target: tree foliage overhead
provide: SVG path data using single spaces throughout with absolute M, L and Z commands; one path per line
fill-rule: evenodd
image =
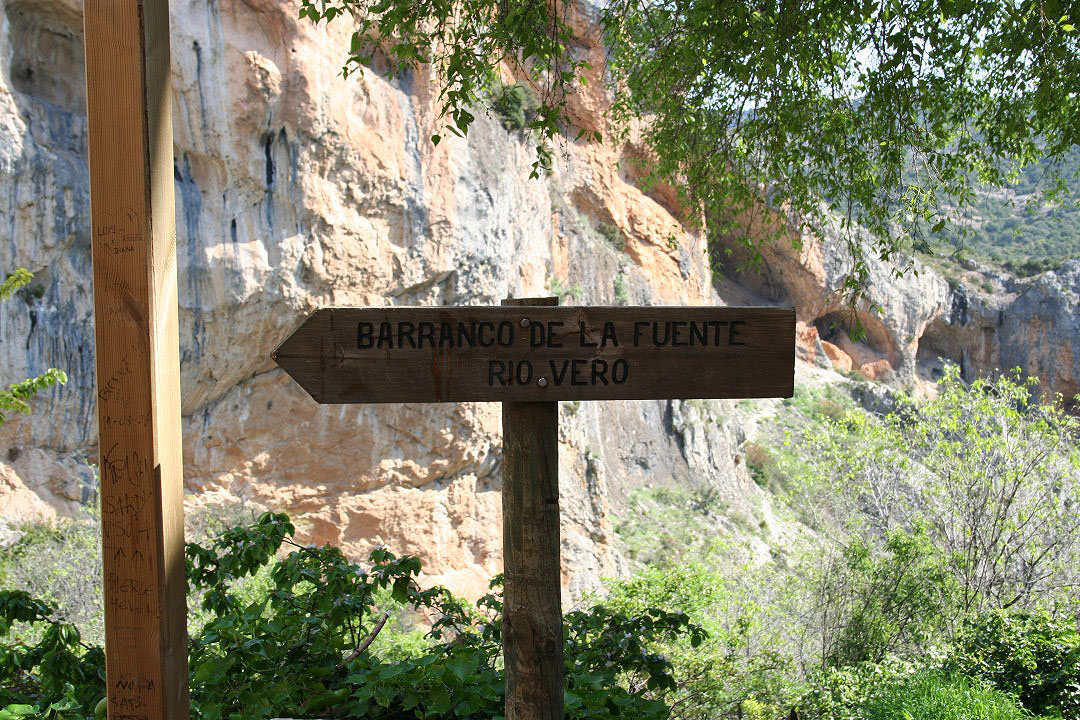
M 815 225 L 823 219 L 822 199 L 841 217 L 849 238 L 855 224 L 868 228 L 877 240 L 877 255 L 888 260 L 902 245 L 895 241 L 897 225 L 915 234 L 944 228 L 944 219 L 932 213 L 942 195 L 962 204 L 970 202 L 972 182 L 999 185 L 1042 154 L 1059 156 L 1079 141 L 1080 115 L 1074 80 L 1080 70 L 1076 37 L 1067 15 L 1047 2 L 786 2 L 757 5 L 687 0 L 641 4 L 629 0 L 608 10 L 615 49 L 615 78 L 629 90 L 618 95 L 615 111 L 625 117 L 652 116 L 647 136 L 659 155 L 661 173 L 685 177 L 685 189 L 713 220 L 764 203 L 789 209 L 800 221 Z M 861 279 L 863 269 L 857 265 L 852 279 Z
M 1080 39 L 1076 4 L 1052 0 L 764 0 L 614 0 L 598 11 L 609 48 L 606 74 L 613 97 L 611 117 L 622 130 L 640 121 L 655 156 L 655 176 L 674 183 L 710 223 L 747 222 L 747 212 L 768 207 L 800 229 L 819 228 L 827 216 L 838 214 L 850 239 L 857 224 L 871 230 L 879 257 L 888 259 L 907 246 L 897 235 L 941 232 L 946 224 L 939 200 L 947 197 L 951 208 L 971 203 L 973 183 L 1001 185 L 1035 160 L 1050 158 L 1046 189 L 1060 192 L 1065 178 L 1055 161 L 1080 142 Z M 583 84 L 586 69 L 567 21 L 569 3 L 543 0 L 302 0 L 301 16 L 316 22 L 351 16 L 356 28 L 345 66 L 346 73 L 368 63 L 377 52 L 407 66 L 432 62 L 440 76 L 442 109 L 453 133 L 465 134 L 501 62 L 528 77 L 541 101 L 529 125 L 538 141 L 537 173 L 550 164 L 550 142 L 562 135 L 580 140 L 565 114 L 568 95 Z M 865 276 L 858 247 L 852 239 L 854 285 Z

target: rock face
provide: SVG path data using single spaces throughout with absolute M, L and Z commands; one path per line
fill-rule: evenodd
M 338 74 L 350 36 L 345 22 L 314 28 L 289 2 L 223 0 L 218 3 L 172 2 L 173 101 L 186 483 L 192 492 L 218 490 L 287 510 L 298 520 L 308 541 L 340 543 L 356 557 L 378 544 L 420 555 L 431 578 L 475 596 L 501 567 L 499 406 L 491 405 L 318 406 L 274 368 L 268 353 L 318 305 L 497 304 L 503 297 L 563 294 L 564 302 L 696 304 L 722 302 L 709 282 L 702 238 L 684 228 L 661 192 L 646 196 L 616 166 L 626 149 L 568 143 L 558 149 L 556 173 L 542 180 L 527 179 L 533 151 L 523 136 L 505 130 L 497 118 L 481 114 L 467 141 L 448 135 L 436 148 L 427 139 L 441 129 L 431 79 L 423 72 Z M 11 420 L 0 429 L 0 475 L 5 515 L 70 510 L 95 496 L 93 472 L 81 461 L 96 458 L 96 417 L 81 9 L 75 0 L 13 0 L 0 6 L 0 268 L 29 267 L 35 284 L 0 308 L 0 360 L 10 381 L 56 366 L 69 372 L 70 384 L 38 399 L 33 416 Z M 562 425 L 563 530 L 567 588 L 572 596 L 619 568 L 608 515 L 608 502 L 637 484 L 696 476 L 699 482 L 736 488 L 747 480 L 731 462 L 732 447 L 715 448 L 706 468 L 686 454 L 672 422 L 673 402 L 566 405 Z M 606 100 L 598 95 L 580 98 L 576 112 L 585 118 Z M 597 227 L 615 228 L 625 244 L 606 241 Z
M 989 269 L 972 265 L 971 279 L 949 281 L 925 263 L 914 259 L 900 275 L 897 267 L 867 255 L 869 279 L 864 303 L 853 311 L 866 336 L 854 342 L 848 332 L 853 325 L 852 310 L 842 297 L 841 281 L 851 262 L 841 242 L 828 235 L 822 240 L 812 237 L 787 237 L 764 246 L 761 272 L 738 272 L 738 254 L 727 273 L 766 301 L 795 306 L 799 323 L 797 339 L 800 359 L 844 372 L 853 371 L 871 379 L 895 382 L 908 386 L 937 379 L 943 361 L 955 362 L 968 380 L 1015 368 L 1038 378 L 1045 393 L 1062 395 L 1068 405 L 1073 405 L 1080 386 L 1080 259 L 1026 281 L 994 274 Z M 984 285 L 1002 289 L 992 294 L 975 288 L 975 277 Z
M 860 316 L 870 331 L 866 345 L 848 340 L 834 291 L 845 264 L 839 245 L 806 243 L 804 251 L 770 250 L 765 273 L 745 288 L 710 276 L 703 237 L 683 225 L 678 203 L 668 187 L 643 192 L 618 162 L 643 150 L 566 142 L 557 149 L 554 175 L 528 180 L 532 151 L 526 139 L 482 113 L 466 141 L 446 133 L 437 147 L 427 139 L 442 128 L 431 78 L 423 72 L 361 71 L 344 80 L 338 72 L 351 32 L 343 20 L 323 28 L 297 19 L 297 5 L 267 0 L 172 1 L 173 107 L 186 483 L 190 491 L 249 498 L 291 512 L 310 542 L 338 542 L 356 557 L 378 544 L 420 555 L 431 578 L 475 597 L 501 567 L 499 406 L 489 405 L 318 406 L 271 364 L 268 353 L 315 308 L 328 305 L 497 304 L 503 297 L 560 294 L 565 302 L 628 304 L 739 304 L 764 299 L 798 307 L 801 357 L 821 365 L 910 380 L 929 339 L 942 349 L 966 333 L 979 336 L 982 318 L 956 310 L 964 299 L 931 271 L 897 281 L 885 265 L 874 265 L 873 297 L 885 314 Z M 37 399 L 33 416 L 11 420 L 0 427 L 0 515 L 65 512 L 95 497 L 96 422 L 81 6 L 77 0 L 5 0 L 0 9 L 0 269 L 24 266 L 35 272 L 34 284 L 0 307 L 0 363 L 9 382 L 58 366 L 70 374 L 69 384 Z M 737 503 L 760 493 L 740 463 L 740 429 L 724 421 L 725 402 L 563 403 L 560 428 L 565 584 L 571 598 L 621 568 L 608 513 L 632 488 L 648 483 L 690 482 L 714 489 Z M 1080 356 L 1060 350 L 1063 326 L 1076 338 L 1076 267 L 1018 295 L 992 347 L 970 366 L 986 370 L 999 358 L 1043 372 L 1051 389 L 1076 388 Z M 604 86 L 596 81 L 570 108 L 581 126 L 603 131 Z M 584 51 L 602 68 L 603 52 L 584 5 L 575 19 Z
M 1000 368 L 1019 366 L 1028 374 L 1039 377 L 1044 390 L 1061 394 L 1068 399 L 1075 399 L 1080 391 L 1080 260 L 1071 260 L 1056 271 L 1044 273 L 1020 292 L 1014 301 L 998 315 Z

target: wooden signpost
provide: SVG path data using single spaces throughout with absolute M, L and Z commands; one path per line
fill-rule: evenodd
M 276 362 L 320 403 L 371 403 L 497 401 L 503 402 L 504 648 L 507 720 L 563 720 L 563 664 L 557 444 L 557 400 L 790 397 L 793 393 L 795 316 L 792 310 L 768 308 L 700 307 L 558 307 L 556 298 L 506 300 L 502 307 L 332 308 L 318 310 L 272 354 Z
M 184 571 L 178 323 L 173 194 L 172 129 L 170 113 L 168 0 L 85 0 L 84 9 L 94 295 L 104 576 L 107 715 L 113 720 L 184 720 L 188 717 L 186 612 Z

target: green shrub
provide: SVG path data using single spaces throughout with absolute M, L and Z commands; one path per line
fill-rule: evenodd
M 613 297 L 616 305 L 625 305 L 629 299 L 625 273 L 619 272 L 613 277 Z
M 78 628 L 56 616 L 56 606 L 36 599 L 22 590 L 0 590 L 0 643 L 0 718 L 5 709 L 18 718 L 11 706 L 26 705 L 24 715 L 39 708 L 46 713 L 51 709 L 50 720 L 86 715 L 105 694 L 104 653 L 100 647 L 83 643 Z
M 1075 619 L 1054 618 L 1044 612 L 1029 614 L 1009 614 L 1005 612 L 993 612 L 965 622 L 949 660 L 950 667 L 961 673 L 985 680 L 1000 690 L 1017 697 L 1023 706 L 1034 714 L 1070 718 L 1080 718 L 1080 635 L 1077 631 Z
M 1047 163 L 1037 163 L 1022 171 L 1005 193 L 977 186 L 965 222 L 968 232 L 947 229 L 943 234 L 949 244 L 942 252 L 959 247 L 978 257 L 986 258 L 1021 276 L 1029 276 L 1057 267 L 1069 258 L 1080 257 L 1080 192 L 1074 187 L 1066 189 L 1059 203 L 1050 203 L 1041 198 L 1036 185 L 1047 169 Z M 1063 156 L 1062 167 L 1069 168 L 1067 174 L 1080 168 L 1080 149 L 1074 148 Z
M 192 717 L 199 719 L 291 717 L 362 717 L 374 720 L 490 718 L 502 715 L 501 599 L 495 592 L 472 606 L 439 587 L 422 590 L 415 583 L 421 565 L 415 557 L 396 557 L 384 549 L 374 550 L 366 567 L 348 561 L 337 547 L 302 547 L 289 540 L 294 530 L 286 515 L 265 513 L 251 526 L 232 528 L 207 545 L 189 543 L 186 550 L 189 596 L 196 597 L 206 620 L 189 642 Z M 674 686 L 672 662 L 649 649 L 682 636 L 699 645 L 705 634 L 684 615 L 650 608 L 632 615 L 603 604 L 566 615 L 566 717 L 578 720 L 611 720 L 622 717 L 663 720 L 671 710 L 661 697 Z M 56 617 L 56 608 L 21 591 L 0 590 L 0 708 L 10 716 L 50 714 L 50 720 L 87 716 L 104 693 L 102 649 L 82 643 L 76 627 Z M 408 648 L 374 642 L 402 608 L 423 613 L 433 621 L 425 642 L 416 643 L 415 629 L 407 631 Z
M 0 587 L 23 590 L 54 607 L 57 613 L 79 628 L 83 638 L 90 644 L 101 644 L 104 638 L 102 589 L 101 528 L 97 512 L 86 510 L 75 519 L 59 518 L 46 524 L 28 524 L 16 527 L 20 532 L 19 539 L 10 546 L 0 548 Z
M 1028 608 L 1058 598 L 1064 601 L 1067 590 L 1080 582 L 1080 472 L 1080 424 L 1057 403 L 1039 398 L 1037 379 L 1022 379 L 1017 371 L 967 384 L 956 366 L 949 365 L 939 384 L 937 398 L 922 400 L 899 398 L 896 412 L 883 418 L 860 412 L 850 413 L 839 423 L 827 420 L 809 427 L 797 440 L 801 452 L 786 470 L 794 483 L 789 499 L 794 511 L 805 514 L 809 524 L 835 535 L 851 535 L 879 548 L 893 530 L 912 533 L 918 526 L 943 557 L 957 559 L 951 566 L 962 593 L 952 623 L 957 626 L 965 615 L 1001 607 Z
M 560 304 L 565 304 L 572 302 L 581 301 L 583 294 L 583 289 L 579 283 L 575 283 L 563 285 L 561 280 L 556 277 L 551 277 L 547 283 L 547 288 L 551 293 L 559 298 Z
M 653 650 L 672 660 L 675 686 L 665 697 L 672 707 L 672 718 L 679 720 L 726 720 L 775 719 L 804 691 L 797 669 L 796 647 L 789 634 L 792 615 L 788 593 L 793 586 L 773 568 L 738 563 L 733 554 L 714 558 L 726 571 L 711 570 L 698 563 L 683 565 L 646 568 L 630 578 L 611 582 L 607 604 L 631 616 L 655 606 L 683 612 L 709 633 L 697 645 L 682 636 L 653 643 Z
M 836 667 L 880 662 L 890 655 L 918 656 L 946 637 L 950 619 L 958 612 L 959 588 L 948 558 L 930 541 L 922 528 L 913 533 L 896 530 L 890 532 L 881 550 L 862 540 L 856 540 L 844 548 L 837 560 L 818 569 L 815 619 L 823 644 L 822 651 L 826 664 Z
M 759 487 L 769 490 L 776 494 L 783 494 L 788 489 L 788 480 L 786 475 L 780 467 L 775 453 L 759 442 L 753 441 L 747 441 L 743 445 L 747 470 L 754 481 Z
M 83 641 L 92 645 L 104 643 L 104 616 L 102 590 L 101 528 L 100 515 L 94 508 L 84 508 L 73 518 L 57 518 L 47 523 L 30 523 L 14 526 L 20 536 L 9 546 L 0 548 L 0 587 L 27 591 L 31 596 L 55 606 L 57 615 L 79 628 Z M 231 527 L 255 520 L 259 512 L 251 502 L 228 502 L 196 507 L 185 512 L 185 532 L 189 542 L 204 543 Z M 244 596 L 253 595 L 268 586 L 268 567 L 262 572 L 238 582 L 233 590 Z M 209 616 L 199 608 L 201 596 L 197 590 L 189 600 L 188 630 L 194 635 Z
M 491 92 L 491 102 L 492 108 L 498 115 L 504 128 L 511 131 L 523 130 L 529 124 L 536 112 L 538 105 L 535 99 L 525 86 L 518 84 L 505 84 L 497 83 Z
M 815 677 L 810 690 L 801 697 L 796 705 L 799 718 L 805 720 L 864 720 L 864 709 L 889 688 L 901 685 L 918 670 L 912 663 L 890 657 L 878 663 L 869 663 L 840 667 L 825 668 Z
M 611 223 L 601 222 L 596 225 L 596 230 L 600 236 L 610 244 L 612 248 L 620 252 L 626 250 L 627 241 L 625 236 L 617 226 Z

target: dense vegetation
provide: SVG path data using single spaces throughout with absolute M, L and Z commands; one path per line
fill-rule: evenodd
M 1015 181 L 1007 183 L 1001 188 L 975 186 L 970 206 L 959 213 L 960 224 L 942 233 L 942 240 L 926 247 L 939 253 L 969 255 L 1001 266 L 1021 276 L 1032 275 L 1058 266 L 1065 260 L 1080 257 L 1080 189 L 1073 186 L 1052 202 L 1047 202 L 1040 192 L 1040 187 L 1047 172 L 1046 163 L 1042 161 L 1020 172 Z M 1080 150 L 1075 149 L 1064 155 L 1060 162 L 1066 173 L 1073 176 L 1080 172 Z M 940 212 L 949 212 L 949 208 L 942 206 Z
M 190 598 L 198 603 L 190 643 L 192 716 L 197 718 L 360 717 L 376 719 L 461 717 L 490 718 L 501 716 L 503 688 L 499 662 L 501 601 L 496 591 L 472 606 L 439 587 L 420 590 L 413 579 L 420 572 L 419 560 L 376 549 L 364 566 L 347 561 L 336 547 L 311 548 L 290 542 L 294 527 L 283 514 L 264 513 L 253 524 L 228 530 L 206 545 L 191 542 L 186 549 Z M 697 646 L 705 635 L 685 614 L 652 609 L 631 615 L 607 604 L 566 615 L 567 680 L 566 705 L 571 718 L 666 718 L 666 705 L 654 696 L 674 687 L 671 662 L 649 649 L 680 637 Z M 103 654 L 99 645 L 84 643 L 78 629 L 58 616 L 58 606 L 34 598 L 22 590 L 1 590 L 0 601 L 0 709 L 0 717 L 87 717 L 104 696 Z M 427 633 L 403 629 L 421 614 L 431 620 Z M 21 542 L 8 556 L 26 551 Z M 392 617 L 398 628 L 385 629 Z
M 790 530 L 767 563 L 745 553 L 747 538 L 766 536 L 762 524 L 706 487 L 654 488 L 637 494 L 619 531 L 640 569 L 566 617 L 567 718 L 800 719 L 853 720 L 1074 718 L 1080 716 L 1080 635 L 1077 631 L 1077 503 L 1080 499 L 1080 447 L 1076 420 L 1029 395 L 1027 385 L 1011 375 L 966 387 L 952 370 L 933 401 L 899 399 L 887 417 L 866 413 L 835 385 L 804 388 L 776 414 L 785 420 L 747 449 L 752 473 Z M 365 563 L 350 563 L 336 548 L 298 546 L 288 517 L 268 512 L 222 532 L 198 514 L 188 551 L 192 717 L 496 718 L 501 716 L 500 604 L 498 578 L 489 595 L 472 605 L 439 588 L 418 587 L 419 561 L 377 549 Z M 31 529 L 0 553 L 0 709 L 0 717 L 87 718 L 103 696 L 98 595 L 75 583 L 48 583 L 55 569 L 96 562 L 97 521 L 91 516 L 52 528 Z M 86 637 L 64 618 L 79 617 Z

